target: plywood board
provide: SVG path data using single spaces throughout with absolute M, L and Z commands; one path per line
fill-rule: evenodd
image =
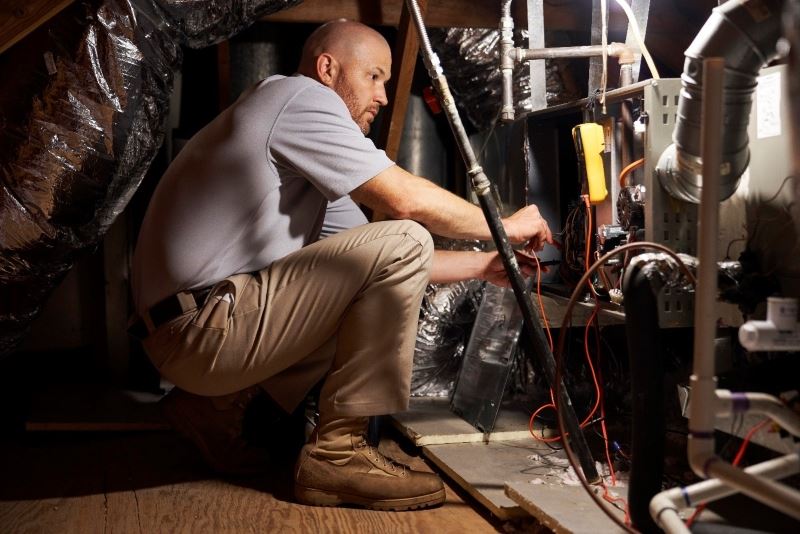
M 590 497 L 582 486 L 574 486 L 543 484 L 534 484 L 522 482 L 510 482 L 506 484 L 505 491 L 508 497 L 533 516 L 542 524 L 556 533 L 591 534 L 625 532 L 622 528 L 611 520 Z M 614 488 L 614 493 L 627 498 L 626 488 Z M 624 512 L 615 509 L 614 513 L 624 522 Z
M 528 511 L 506 495 L 504 486 L 508 483 L 519 483 L 525 485 L 540 483 L 554 486 L 563 485 L 565 479 L 574 481 L 574 474 L 569 478 L 567 461 L 562 451 L 549 449 L 545 444 L 529 439 L 524 440 L 484 443 L 468 443 L 425 446 L 422 450 L 424 455 L 494 515 L 504 520 L 528 515 Z
M 449 398 L 412 398 L 409 410 L 392 416 L 394 426 L 417 446 L 439 444 L 505 441 L 530 439 L 528 424 L 530 413 L 514 410 L 500 410 L 493 432 L 486 435 L 449 410 Z

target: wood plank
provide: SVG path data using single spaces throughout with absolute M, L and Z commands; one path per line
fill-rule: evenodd
M 423 447 L 423 454 L 496 517 L 504 520 L 527 516 L 528 512 L 507 496 L 504 489 L 507 482 L 516 482 L 530 485 L 532 480 L 547 476 L 551 471 L 562 472 L 566 470 L 563 452 L 549 449 L 545 444 L 528 439 L 501 442 L 434 445 Z
M 291 490 L 292 464 L 277 465 L 267 477 L 218 479 L 209 473 L 194 450 L 170 432 L 152 432 L 141 434 L 34 434 L 17 441 L 0 439 L 0 532 L 293 532 L 438 532 L 481 533 L 496 531 L 496 527 L 468 505 L 449 486 L 444 506 L 412 512 L 379 512 L 349 507 L 339 508 L 310 507 L 294 503 Z M 422 458 L 406 456 L 398 459 L 419 468 L 425 468 Z M 380 444 L 396 455 L 400 448 Z
M 626 532 L 604 513 L 581 486 L 569 486 L 553 484 L 534 484 L 523 482 L 510 482 L 505 485 L 505 492 L 510 498 L 555 533 L 590 534 Z M 612 490 L 622 498 L 627 498 L 627 488 L 617 487 Z M 615 514 L 624 522 L 624 512 L 614 509 Z
M 72 3 L 74 0 L 4 0 L 0 5 L 0 53 L 5 51 Z
M 379 138 L 379 146 L 382 146 L 390 159 L 397 160 L 410 94 L 419 48 L 419 42 L 414 24 L 406 5 L 403 4 L 397 40 L 393 54 L 392 75 L 392 81 L 389 88 L 388 103 L 384 112 L 384 118 Z M 426 14 L 427 0 L 419 0 L 418 5 L 424 19 Z
M 529 413 L 516 410 L 500 410 L 494 431 L 486 435 L 449 410 L 448 398 L 412 398 L 409 410 L 392 416 L 393 425 L 416 446 L 463 443 L 489 442 L 531 439 L 528 427 Z M 551 431 L 547 430 L 545 436 L 552 436 Z
M 404 0 L 385 0 L 378 2 L 359 0 L 305 0 L 302 4 L 264 17 L 265 21 L 281 22 L 320 23 L 339 18 L 359 21 L 371 25 L 396 26 L 400 25 L 401 13 L 404 6 Z M 475 2 L 471 0 L 438 0 L 431 3 L 426 22 L 427 27 L 476 27 L 495 28 L 499 26 L 500 0 Z M 518 1 L 513 4 L 514 18 L 524 24 L 525 2 Z M 560 15 L 560 19 L 571 24 L 575 14 L 571 18 Z
M 391 80 L 387 93 L 388 103 L 385 110 L 381 128 L 378 138 L 378 146 L 383 148 L 390 159 L 396 160 L 399 152 L 410 94 L 419 48 L 419 42 L 415 26 L 408 10 L 404 2 L 400 19 L 398 35 L 393 54 Z M 379 212 L 372 212 L 371 222 L 387 220 L 387 214 Z M 424 19 L 426 13 L 427 0 L 418 0 L 418 6 Z

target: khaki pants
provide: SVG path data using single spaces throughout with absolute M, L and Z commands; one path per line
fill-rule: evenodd
M 320 412 L 332 416 L 364 416 L 391 413 L 408 408 L 412 360 L 420 305 L 429 274 L 433 251 L 432 238 L 422 226 L 410 221 L 387 221 L 363 226 L 326 238 L 289 255 L 256 273 L 235 275 L 215 285 L 203 306 L 162 325 L 143 341 L 146 352 L 164 377 L 191 393 L 211 396 L 228 394 L 259 383 L 286 411 L 292 411 L 319 380 L 326 376 L 320 399 Z

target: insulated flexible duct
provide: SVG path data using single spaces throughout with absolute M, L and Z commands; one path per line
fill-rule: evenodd
M 664 385 L 664 340 L 659 325 L 657 299 L 648 271 L 659 268 L 637 256 L 626 271 L 623 284 L 626 330 L 630 367 L 633 416 L 631 450 L 632 461 L 629 484 L 628 500 L 632 522 L 637 529 L 647 533 L 659 531 L 649 514 L 649 501 L 660 491 L 663 472 L 665 420 Z
M 673 136 L 674 143 L 665 150 L 658 161 L 657 172 L 661 184 L 673 197 L 698 204 L 702 187 L 701 124 L 703 59 L 716 57 L 725 58 L 724 107 L 725 122 L 722 134 L 723 155 L 720 170 L 720 201 L 728 198 L 735 192 L 741 176 L 749 164 L 749 153 L 747 129 L 753 96 L 760 68 L 776 57 L 776 44 L 781 34 L 781 8 L 784 0 L 731 0 L 713 10 L 712 14 L 686 52 L 677 120 Z
M 263 15 L 297 4 L 301 0 L 228 0 L 187 2 L 179 0 L 107 0 L 90 10 L 77 48 L 54 58 L 48 69 L 51 78 L 43 92 L 35 97 L 27 123 L 2 129 L 6 141 L 18 143 L 12 158 L 0 167 L 0 357 L 13 351 L 24 335 L 31 320 L 37 316 L 45 298 L 69 270 L 78 253 L 96 245 L 137 188 L 162 143 L 174 71 L 181 65 L 180 44 L 198 48 L 228 38 Z

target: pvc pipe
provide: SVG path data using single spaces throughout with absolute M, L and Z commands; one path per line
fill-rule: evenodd
M 741 344 L 749 351 L 795 351 L 800 350 L 800 325 L 797 320 L 797 314 L 798 302 L 796 298 L 767 297 L 767 315 L 765 321 L 750 320 L 739 327 L 738 337 Z
M 800 492 L 780 483 L 749 474 L 715 456 L 708 459 L 705 476 L 719 478 L 724 483 L 756 500 L 784 513 L 800 521 Z
M 703 184 L 698 227 L 699 249 L 698 281 L 696 292 L 695 315 L 694 362 L 691 380 L 693 398 L 690 407 L 688 450 L 689 463 L 695 473 L 705 478 L 706 461 L 714 455 L 714 440 L 716 393 L 716 381 L 714 365 L 716 324 L 717 270 L 718 198 L 721 157 L 721 133 L 723 129 L 723 102 L 721 97 L 723 88 L 725 61 L 721 58 L 708 58 L 703 61 L 703 99 L 702 128 Z
M 703 481 L 686 487 L 677 487 L 660 493 L 651 500 L 650 507 L 651 515 L 666 532 L 672 534 L 689 532 L 678 514 L 679 510 L 697 505 L 701 503 L 718 500 L 736 493 L 735 489 L 717 479 Z M 749 475 L 773 479 L 785 478 L 800 472 L 800 455 L 793 453 L 749 467 L 743 471 Z
M 694 398 L 690 407 L 688 454 L 689 463 L 695 473 L 705 478 L 715 477 L 743 493 L 794 518 L 800 519 L 800 492 L 767 479 L 756 477 L 725 462 L 714 453 L 713 430 L 718 403 L 715 389 L 714 362 L 714 337 L 716 329 L 716 246 L 718 227 L 718 197 L 721 157 L 722 95 L 725 61 L 720 58 L 710 58 L 703 61 L 703 88 L 702 140 L 703 184 L 700 207 L 698 287 L 696 296 L 695 317 L 694 372 L 691 379 Z M 767 404 L 763 399 L 758 399 L 766 408 Z
M 716 391 L 716 395 L 718 402 L 717 415 L 729 415 L 743 413 L 758 413 L 766 415 L 776 422 L 784 429 L 793 435 L 800 437 L 800 416 L 786 406 L 776 397 L 764 393 L 742 392 L 733 392 L 721 389 Z

